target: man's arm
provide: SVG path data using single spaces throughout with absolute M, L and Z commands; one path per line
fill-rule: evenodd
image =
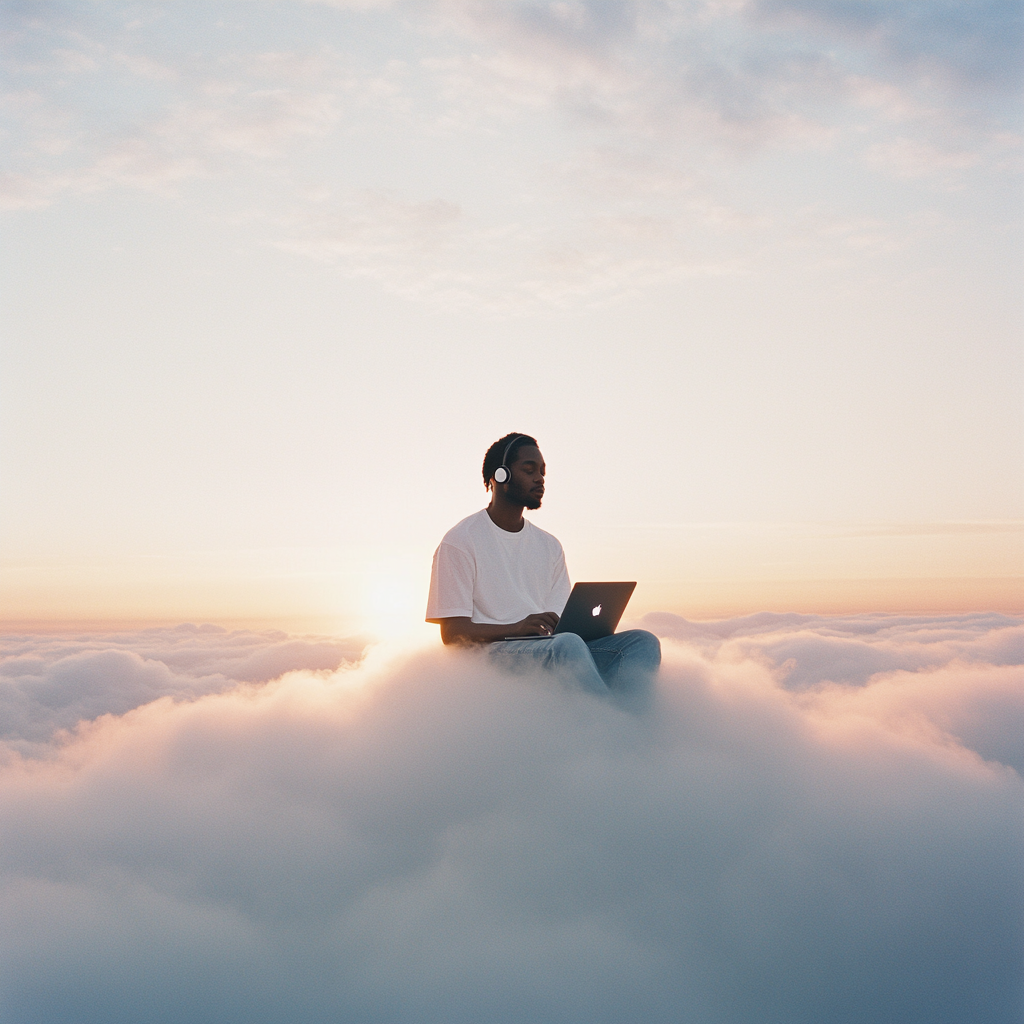
M 530 615 L 516 623 L 508 624 L 474 623 L 470 617 L 450 617 L 437 620 L 441 629 L 441 637 L 444 644 L 486 644 L 511 636 L 526 636 L 553 632 L 558 622 L 559 616 L 553 612 L 544 612 Z

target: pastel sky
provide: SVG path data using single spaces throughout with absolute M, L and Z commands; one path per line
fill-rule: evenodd
M 431 552 L 445 529 L 484 502 L 478 469 L 486 445 L 510 429 L 535 433 L 550 464 L 549 497 L 533 519 L 563 540 L 573 578 L 638 578 L 636 613 L 660 609 L 694 618 L 751 611 L 1021 611 L 1024 604 L 1024 374 L 1022 365 L 1021 6 L 1011 0 L 705 0 L 295 2 L 12 0 L 3 6 L 3 212 L 2 598 L 4 619 L 286 619 L 369 624 L 420 619 Z
M 1019 1023 L 1024 792 L 1024 473 L 1022 11 L 1016 0 L 278 0 L 8 0 L 2 7 L 0 513 L 0 1016 L 6 1022 L 267 1021 L 729 1024 Z M 536 434 L 549 464 L 549 493 L 533 520 L 562 539 L 573 579 L 638 579 L 628 619 L 660 636 L 665 659 L 646 713 L 564 688 L 554 675 L 509 677 L 476 653 L 443 648 L 422 620 L 431 555 L 443 532 L 486 500 L 478 470 L 487 445 L 510 429 Z

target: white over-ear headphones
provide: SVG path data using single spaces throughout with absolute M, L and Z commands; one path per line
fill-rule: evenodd
M 511 478 L 511 472 L 507 465 L 508 456 L 511 448 L 518 441 L 529 436 L 520 434 L 512 438 L 506 446 L 502 459 L 502 464 L 495 471 L 493 475 L 494 481 L 499 484 L 507 483 Z

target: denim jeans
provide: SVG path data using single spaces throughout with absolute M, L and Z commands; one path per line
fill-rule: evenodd
M 565 633 L 543 638 L 512 641 L 498 641 L 489 646 L 489 654 L 493 661 L 504 669 L 515 672 L 527 672 L 540 667 L 590 692 L 604 694 L 615 692 L 626 694 L 649 690 L 655 673 L 662 659 L 659 638 L 644 630 L 629 630 L 586 643 L 577 634 Z

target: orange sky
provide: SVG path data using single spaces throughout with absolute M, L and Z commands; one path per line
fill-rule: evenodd
M 1024 613 L 1024 527 L 1012 522 L 921 524 L 727 524 L 573 529 L 540 509 L 531 518 L 563 539 L 572 579 L 638 579 L 639 585 L 628 613 L 635 617 L 652 610 L 671 611 L 689 618 L 718 618 L 764 610 L 833 613 L 877 611 L 946 613 L 973 611 Z M 186 620 L 261 625 L 305 631 L 386 632 L 417 630 L 422 619 L 433 541 L 424 537 L 421 542 L 388 549 L 293 549 L 85 559 L 40 559 L 6 566 L 0 594 L 7 624 L 34 625 L 82 620 L 168 623 Z

